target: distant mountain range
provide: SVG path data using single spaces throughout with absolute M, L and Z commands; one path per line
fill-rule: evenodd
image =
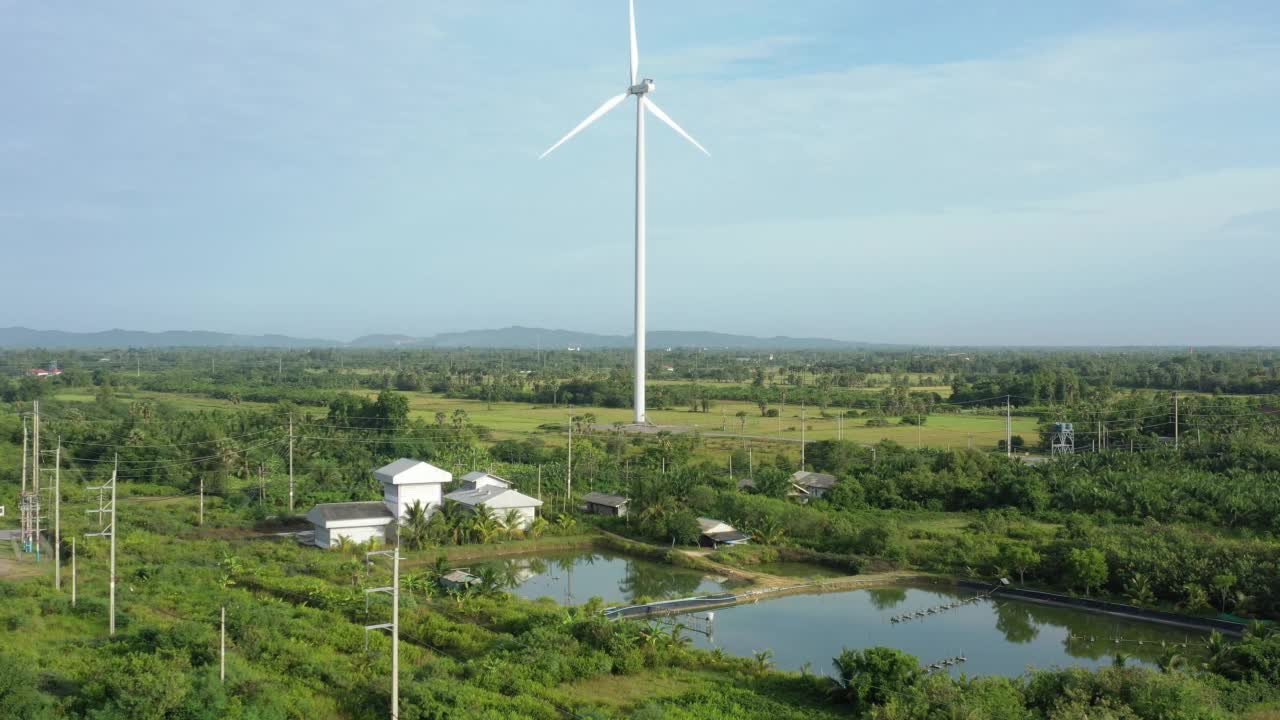
M 278 335 L 246 335 L 201 331 L 179 331 L 149 332 L 116 329 L 90 333 L 38 330 L 20 327 L 0 328 L 0 348 L 233 347 L 302 349 L 343 347 L 362 348 L 539 348 L 550 349 L 579 348 L 586 349 L 631 347 L 632 337 L 625 335 L 608 335 L 553 329 L 514 327 L 446 333 L 423 337 L 389 334 L 366 335 L 349 342 Z M 671 347 L 727 348 L 767 350 L 810 349 L 846 349 L 872 347 L 870 343 L 850 342 L 821 338 L 759 337 L 700 331 L 656 331 L 648 333 L 647 344 L 650 348 Z

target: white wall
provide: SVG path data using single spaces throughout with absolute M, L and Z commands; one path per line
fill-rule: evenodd
M 320 545 L 321 532 L 327 534 L 329 540 L 327 545 L 321 547 L 334 547 L 338 542 L 338 538 L 346 536 L 352 543 L 363 543 L 374 537 L 381 543 L 386 543 L 386 526 L 379 525 L 377 526 L 370 526 L 328 529 L 317 528 L 316 535 L 317 540 L 316 544 Z
M 535 508 L 519 508 L 517 509 L 522 519 L 517 523 L 516 528 L 522 530 L 527 530 L 531 525 L 536 515 Z M 500 522 L 505 522 L 506 514 L 509 510 L 503 509 L 494 511 Z
M 398 523 L 403 523 L 406 509 L 416 501 L 420 501 L 424 507 L 438 507 L 442 501 L 442 485 L 440 484 L 396 485 L 384 484 L 384 501 L 388 508 L 395 516 Z

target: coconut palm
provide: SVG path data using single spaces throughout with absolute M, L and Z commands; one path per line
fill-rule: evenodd
M 756 665 L 756 671 L 762 674 L 770 669 L 772 665 L 773 650 L 768 649 L 760 651 L 753 652 L 753 658 Z
M 563 534 L 567 534 L 573 529 L 576 524 L 576 520 L 572 516 L 567 513 L 562 513 L 557 519 L 555 524 L 558 531 Z
M 444 541 L 450 542 L 455 545 L 461 544 L 466 534 L 465 522 L 469 521 L 458 504 L 450 502 L 439 507 L 430 519 L 431 534 Z
M 1155 661 L 1161 671 L 1167 674 L 1185 666 L 1187 662 L 1186 657 L 1174 651 L 1170 650 Z
M 425 545 L 430 535 L 430 525 L 431 515 L 429 506 L 424 506 L 420 500 L 416 500 L 405 509 L 402 528 L 400 530 L 402 540 L 409 549 L 419 549 Z
M 500 528 L 500 524 L 493 510 L 482 503 L 477 505 L 473 513 L 470 524 L 471 535 L 479 543 L 488 543 L 496 536 Z
M 512 508 L 507 510 L 503 516 L 501 521 L 509 541 L 516 533 L 523 533 L 524 517 L 519 509 Z
M 779 545 L 783 543 L 785 539 L 785 529 L 776 520 L 771 517 L 766 517 L 763 521 L 752 527 L 752 531 L 753 539 L 761 544 L 770 545 Z
M 527 532 L 530 537 L 537 538 L 546 532 L 549 526 L 549 522 L 542 516 L 537 516 L 532 522 Z
M 501 573 L 494 567 L 490 565 L 486 565 L 478 570 L 476 577 L 480 580 L 477 585 L 479 593 L 486 596 L 495 596 L 501 594 L 503 585 Z
M 348 536 L 344 535 L 339 535 L 336 542 L 332 543 L 332 547 L 343 554 L 352 554 L 354 544 Z

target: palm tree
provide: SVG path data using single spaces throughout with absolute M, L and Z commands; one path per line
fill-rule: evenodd
M 1157 665 L 1161 671 L 1167 674 L 1172 672 L 1186 665 L 1186 657 L 1172 650 L 1171 650 L 1157 659 Z
M 508 540 L 512 539 L 515 534 L 523 532 L 524 517 L 519 509 L 511 508 L 506 511 L 502 518 L 501 522 L 503 526 Z
M 537 538 L 541 536 L 547 529 L 549 524 L 545 517 L 538 515 L 533 521 L 527 531 L 530 537 Z
M 687 627 L 679 622 L 671 628 L 667 638 L 668 649 L 677 654 L 683 652 L 691 642 L 691 639 L 682 633 Z
M 499 522 L 493 510 L 482 503 L 475 507 L 470 525 L 471 532 L 476 541 L 483 544 L 491 541 L 496 535 L 500 527 Z
M 349 537 L 345 535 L 339 535 L 336 541 L 332 545 L 333 548 L 344 554 L 352 554 L 353 543 Z
M 429 506 L 424 506 L 420 500 L 416 500 L 406 508 L 403 519 L 403 526 L 401 530 L 401 537 L 410 549 L 420 549 L 429 539 L 431 514 Z
M 576 524 L 576 520 L 572 516 L 567 513 L 563 513 L 556 519 L 556 524 L 557 530 L 563 534 L 566 534 L 572 530 Z
M 768 649 L 760 651 L 753 652 L 753 658 L 756 664 L 756 668 L 757 672 L 762 674 L 768 670 L 772 665 L 773 650 Z
M 432 534 L 455 545 L 461 544 L 465 533 L 464 523 L 469 521 L 456 503 L 449 502 L 441 505 L 432 516 L 430 524 Z
M 502 578 L 501 573 L 491 565 L 487 565 L 479 569 L 476 576 L 479 580 L 478 587 L 481 594 L 488 596 L 494 596 L 500 594 L 502 589 Z
M 766 545 L 779 545 L 783 543 L 785 539 L 785 531 L 781 525 L 772 517 L 766 517 L 763 521 L 754 527 L 752 531 L 755 540 Z

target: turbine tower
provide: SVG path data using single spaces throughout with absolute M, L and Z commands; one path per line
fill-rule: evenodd
M 635 232 L 635 354 L 634 407 L 636 424 L 646 424 L 645 392 L 646 286 L 645 268 L 646 220 L 646 200 L 645 111 L 647 110 L 708 156 L 709 152 L 664 112 L 649 96 L 656 86 L 652 79 L 638 79 L 638 52 L 635 24 L 634 0 L 629 0 L 630 58 L 629 86 L 626 92 L 609 99 L 539 157 L 544 158 L 574 136 L 632 96 L 637 99 L 636 124 Z

